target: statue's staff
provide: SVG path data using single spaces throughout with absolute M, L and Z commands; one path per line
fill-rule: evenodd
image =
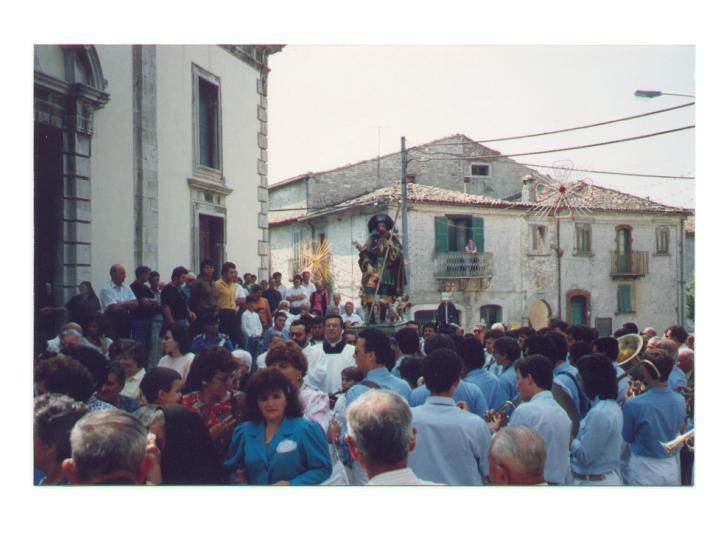
M 373 300 L 368 318 L 368 324 L 374 312 L 382 277 L 387 261 L 389 248 L 390 246 L 389 244 L 393 237 L 398 235 L 391 230 L 389 230 L 388 242 L 386 243 L 382 267 L 378 275 L 378 280 L 375 289 Z M 393 228 L 397 221 L 398 216 L 400 209 L 402 205 L 398 205 L 395 216 L 393 220 Z M 379 320 L 379 314 L 378 317 Z

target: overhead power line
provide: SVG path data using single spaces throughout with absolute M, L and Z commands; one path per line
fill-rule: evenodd
M 430 143 L 426 146 L 455 146 L 470 143 L 470 142 L 480 144 L 530 138 L 555 134 L 568 132 L 617 123 L 658 114 L 693 106 L 696 102 L 692 102 L 680 105 L 631 116 L 568 128 L 522 135 L 480 140 L 473 140 L 454 143 Z
M 692 129 L 696 126 L 694 124 L 682 127 L 631 137 L 575 146 L 555 149 L 516 153 L 485 156 L 467 156 L 445 152 L 428 152 L 415 148 L 410 150 L 426 155 L 446 155 L 451 157 L 441 158 L 418 159 L 423 161 L 444 160 L 460 160 L 465 161 L 469 159 L 477 159 L 492 160 L 502 158 L 508 158 L 520 156 L 538 155 L 542 154 L 562 152 L 602 146 L 644 139 L 666 134 Z
M 663 175 L 655 174 L 636 173 L 613 171 L 607 171 L 584 169 L 551 165 L 545 165 L 525 163 L 516 162 L 517 164 L 530 167 L 545 168 L 550 168 L 559 170 L 583 172 L 599 174 L 626 176 L 652 178 L 668 179 L 687 180 L 695 180 L 694 176 Z

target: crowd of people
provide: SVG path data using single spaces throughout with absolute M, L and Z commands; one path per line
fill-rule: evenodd
M 179 266 L 165 285 L 158 274 L 143 266 L 136 269 L 134 283 L 125 285 L 125 270 L 119 263 L 110 269 L 111 280 L 97 296 L 87 281 L 65 307 L 69 320 L 35 361 L 34 460 L 36 484 L 307 485 L 689 485 L 693 484 L 693 448 L 688 442 L 665 445 L 694 430 L 694 339 L 680 326 L 671 326 L 661 335 L 628 322 L 611 336 L 599 336 L 596 329 L 552 319 L 545 329 L 478 324 L 470 334 L 456 324 L 407 321 L 392 333 L 365 324 L 353 305 L 302 273 L 286 286 L 277 272 L 267 284 L 248 273 L 240 280 L 235 264 L 224 263 L 216 280 L 214 262 L 205 260 L 197 277 Z M 641 336 L 642 349 L 634 354 L 631 370 L 621 347 L 625 335 Z

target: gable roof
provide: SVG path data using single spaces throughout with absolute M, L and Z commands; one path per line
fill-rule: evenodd
M 350 163 L 330 169 L 317 172 L 310 171 L 285 179 L 279 181 L 269 185 L 268 189 L 272 191 L 277 188 L 289 185 L 300 181 L 308 177 L 325 174 L 333 172 L 364 163 L 375 161 L 379 159 L 383 159 L 400 154 L 400 151 Z M 407 148 L 408 151 L 414 149 L 420 149 L 438 143 L 448 141 L 454 139 L 459 139 L 457 144 L 472 144 L 480 152 L 480 156 L 476 155 L 468 156 L 468 160 L 477 158 L 483 156 L 501 156 L 502 153 L 476 142 L 467 136 L 461 133 L 456 133 L 441 138 Z M 539 175 L 543 175 L 529 167 L 525 167 Z M 514 161 L 509 158 L 505 158 L 509 161 Z
M 691 214 L 692 210 L 662 204 L 640 197 L 615 190 L 586 183 L 584 183 L 582 199 L 586 204 L 586 209 L 590 211 L 609 212 L 679 214 L 684 213 Z M 408 187 L 408 202 L 418 204 L 440 204 L 505 209 L 523 209 L 528 210 L 545 206 L 538 203 L 495 199 L 477 195 L 472 195 L 427 185 L 410 183 Z M 271 221 L 271 225 L 278 225 L 293 221 L 304 221 L 319 217 L 343 212 L 355 208 L 376 204 L 396 204 L 400 202 L 401 188 L 399 182 L 392 186 L 378 189 L 369 193 L 350 199 L 331 207 L 300 216 Z

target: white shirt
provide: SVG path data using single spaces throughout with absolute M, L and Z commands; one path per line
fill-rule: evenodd
M 266 364 L 267 351 L 266 351 L 261 354 L 257 356 L 256 363 L 258 369 L 263 369 L 267 367 Z
M 248 293 L 247 289 L 243 286 L 238 283 L 237 282 L 235 297 L 236 299 L 243 298 L 247 298 Z
M 138 300 L 130 287 L 124 283 L 117 285 L 111 281 L 102 288 L 100 294 L 100 300 L 102 311 L 105 312 L 110 305 L 127 302 L 127 301 Z
M 127 377 L 123 389 L 119 394 L 136 399 L 140 399 L 141 393 L 139 386 L 141 382 L 145 375 L 145 368 L 139 370 L 136 374 L 131 377 Z
M 350 314 L 352 315 L 346 315 L 348 314 L 344 312 L 341 314 L 341 318 L 343 322 L 343 324 L 350 320 L 350 325 L 358 324 L 362 324 L 363 322 L 362 318 L 357 314 L 355 313 Z
M 316 292 L 316 286 L 311 281 L 307 284 L 305 284 L 301 282 L 300 288 L 301 287 L 302 288 L 306 291 L 307 297 L 308 302 L 312 293 Z
M 341 373 L 343 369 L 355 365 L 354 354 L 356 348 L 352 345 L 346 344 L 340 353 L 330 354 L 325 353 L 321 342 L 310 349 L 308 357 L 308 371 L 305 381 L 309 386 L 330 394 L 341 388 Z
M 286 297 L 293 296 L 304 295 L 304 299 L 290 301 L 290 308 L 298 308 L 304 303 L 309 303 L 309 294 L 305 288 L 301 285 L 300 287 L 291 287 L 287 289 Z
M 169 355 L 164 356 L 158 361 L 158 366 L 175 370 L 177 372 L 181 375 L 183 384 L 185 383 L 188 374 L 194 358 L 196 354 L 189 352 L 184 355 L 175 358 Z
M 423 480 L 417 477 L 411 469 L 406 467 L 406 468 L 390 471 L 376 475 L 368 481 L 367 485 L 372 486 L 406 486 L 439 485 L 444 485 Z
M 261 337 L 263 333 L 263 327 L 259 315 L 255 311 L 247 310 L 243 312 L 241 319 L 241 327 L 246 336 L 251 337 Z
M 287 289 L 284 285 L 280 284 L 275 288 L 281 293 L 282 297 L 284 300 L 287 294 Z

